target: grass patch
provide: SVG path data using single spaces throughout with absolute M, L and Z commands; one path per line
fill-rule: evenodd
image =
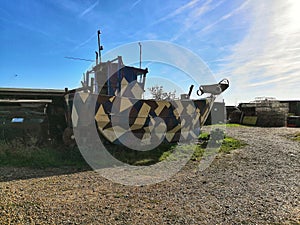
M 212 133 L 207 133 L 205 132 L 199 135 L 199 139 L 200 145 L 202 148 L 206 148 L 209 144 L 212 148 L 213 147 L 219 148 L 219 152 L 222 153 L 230 153 L 230 151 L 244 147 L 246 143 L 232 137 L 226 136 L 224 131 L 220 129 L 216 129 L 212 131 L 210 132 Z
M 205 149 L 198 145 L 196 145 L 195 149 L 194 147 L 194 152 L 191 158 L 192 161 L 200 161 L 203 156 L 205 152 Z
M 228 123 L 227 125 L 226 123 L 226 127 L 247 127 L 245 125 L 232 123 Z
M 204 141 L 208 141 L 210 137 L 210 134 L 206 132 L 202 132 L 199 136 L 199 138 L 198 136 L 199 140 Z
M 217 129 L 210 134 L 205 132 L 199 135 L 199 146 L 198 150 L 196 147 L 193 157 L 191 158 L 195 160 L 200 160 L 203 155 L 205 152 L 205 148 L 207 148 L 209 143 L 211 147 L 214 147 L 219 148 L 218 152 L 220 153 L 224 153 L 228 154 L 233 150 L 241 148 L 247 145 L 245 142 L 239 140 L 232 137 L 226 136 L 222 131 Z M 215 136 L 210 140 L 212 135 Z
M 292 140 L 299 141 L 300 143 L 300 132 L 297 132 L 297 134 L 296 132 L 292 138 Z
M 247 145 L 245 142 L 236 139 L 232 137 L 229 137 L 225 135 L 220 133 L 221 132 L 217 130 L 215 133 L 211 133 L 218 139 L 212 144 L 212 147 L 215 143 L 215 146 L 219 148 L 219 153 L 224 153 L 228 154 L 233 150 L 241 148 Z M 211 134 L 204 132 L 199 135 L 199 143 L 197 144 L 181 145 L 180 148 L 183 154 L 186 153 L 191 150 L 193 151 L 191 158 L 192 161 L 200 161 L 203 156 L 204 156 L 206 147 L 207 147 L 210 140 Z M 166 151 L 160 156 L 159 161 L 161 161 L 165 160 L 169 157 L 171 157 L 173 152 L 174 152 L 174 145 L 171 149 Z M 172 156 L 175 158 L 176 160 L 176 156 Z
M 77 148 L 49 147 L 26 146 L 15 141 L 11 143 L 0 142 L 0 166 L 28 167 L 35 168 L 60 167 L 69 166 L 79 168 L 89 168 L 82 156 L 80 152 Z
M 230 153 L 230 151 L 244 147 L 246 144 L 246 143 L 231 137 L 225 137 L 223 141 L 220 149 L 219 152 L 226 153 Z
M 209 127 L 247 127 L 247 125 L 238 124 L 234 123 L 222 123 L 224 124 L 220 124 L 206 125 Z
M 106 147 L 112 156 L 121 161 L 128 164 L 138 166 L 145 166 L 154 164 L 166 160 L 176 160 L 181 157 L 189 157 L 193 161 L 199 161 L 205 153 L 205 149 L 210 141 L 211 143 L 213 138 L 215 141 L 216 147 L 219 147 L 219 152 L 224 153 L 230 153 L 230 151 L 243 147 L 246 144 L 231 137 L 227 137 L 217 129 L 210 134 L 208 133 L 202 133 L 199 137 L 199 143 L 195 144 L 179 144 L 181 145 L 173 144 L 163 144 L 153 150 L 145 151 L 137 151 L 120 146 L 112 145 L 106 145 Z M 78 148 L 50 147 L 27 146 L 16 141 L 10 143 L 0 142 L 0 166 L 28 167 L 35 168 L 60 167 L 75 167 L 79 169 L 89 168 L 89 167 L 83 158 Z M 300 140 L 300 134 L 296 137 Z
M 199 146 L 200 145 L 194 144 L 180 144 L 182 145 L 172 146 L 174 147 L 164 152 L 163 153 L 159 158 L 159 161 L 170 160 L 176 160 L 181 157 L 188 157 L 193 153 L 190 159 L 194 161 L 197 160 L 201 159 L 204 153 L 204 149 Z M 175 154 L 175 150 L 176 148 L 176 152 Z

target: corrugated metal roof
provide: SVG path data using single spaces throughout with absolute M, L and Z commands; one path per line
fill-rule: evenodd
M 26 96 L 33 95 L 45 95 L 58 96 L 62 96 L 65 92 L 65 90 L 59 89 L 41 89 L 23 88 L 0 88 L 0 95 L 11 95 L 9 94 L 16 95 L 28 95 Z

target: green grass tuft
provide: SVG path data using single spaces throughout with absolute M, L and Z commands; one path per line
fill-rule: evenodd
M 292 139 L 296 141 L 300 141 L 300 132 L 297 132 Z
M 206 132 L 202 132 L 199 136 L 198 138 L 203 141 L 208 141 L 210 137 L 210 134 Z
M 183 154 L 187 152 L 192 150 L 193 152 L 191 159 L 193 161 L 200 161 L 203 156 L 205 153 L 205 148 L 206 148 L 210 138 L 210 134 L 205 132 L 200 134 L 199 139 L 199 143 L 197 144 L 183 145 L 179 147 L 182 149 Z M 238 149 L 243 147 L 247 144 L 246 143 L 236 139 L 232 137 L 228 137 L 224 136 L 220 135 L 219 138 L 223 138 L 224 137 L 224 139 L 219 140 L 215 141 L 219 143 L 216 144 L 216 146 L 221 148 L 219 148 L 219 153 L 224 153 L 228 154 L 233 150 Z M 163 153 L 159 159 L 159 161 L 162 161 L 168 159 L 175 160 L 178 155 L 173 157 L 172 153 L 174 153 L 174 146 L 172 149 L 164 152 Z M 218 133 L 219 131 L 215 132 Z
M 247 127 L 247 126 L 239 124 L 231 123 L 233 124 L 229 123 L 225 125 L 227 126 L 225 127 Z
M 219 152 L 226 153 L 230 153 L 230 151 L 244 147 L 247 144 L 243 142 L 234 138 L 230 137 L 225 137 L 223 141 L 220 150 L 219 148 Z
M 224 124 L 219 124 L 207 125 L 207 127 L 247 127 L 247 125 L 238 124 L 234 123 L 222 123 Z
M 201 146 L 197 145 L 195 149 L 194 148 L 194 152 L 191 158 L 192 161 L 200 161 L 204 154 L 205 150 L 206 149 L 201 148 Z

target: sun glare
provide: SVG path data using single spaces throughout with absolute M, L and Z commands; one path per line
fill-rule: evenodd
M 300 1 L 296 0 L 290 0 L 289 3 L 289 7 L 287 11 L 287 28 L 289 32 L 295 32 L 300 31 Z

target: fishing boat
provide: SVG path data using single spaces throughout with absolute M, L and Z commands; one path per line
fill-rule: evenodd
M 130 144 L 130 142 L 140 142 L 137 144 L 143 144 L 148 145 L 154 142 L 174 143 L 175 142 L 192 140 L 198 137 L 201 128 L 204 124 L 210 112 L 217 95 L 219 95 L 229 87 L 229 82 L 226 78 L 216 84 L 200 86 L 196 93 L 200 96 L 206 93 L 209 97 L 196 99 L 191 99 L 191 95 L 194 87 L 192 84 L 187 94 L 181 94 L 181 99 L 174 100 L 170 99 L 161 100 L 153 99 L 144 99 L 145 85 L 148 69 L 139 68 L 125 65 L 121 56 L 118 56 L 114 59 L 102 63 L 101 57 L 100 32 L 98 30 L 98 44 L 99 50 L 96 54 L 96 63 L 91 69 L 86 72 L 82 83 L 82 87 L 72 90 L 66 90 L 65 95 L 66 104 L 68 109 L 68 126 L 65 131 L 65 139 L 73 137 L 72 131 L 75 129 L 85 131 L 81 134 L 87 135 L 88 131 L 84 128 L 91 126 L 96 126 L 99 137 L 109 143 L 118 144 Z

